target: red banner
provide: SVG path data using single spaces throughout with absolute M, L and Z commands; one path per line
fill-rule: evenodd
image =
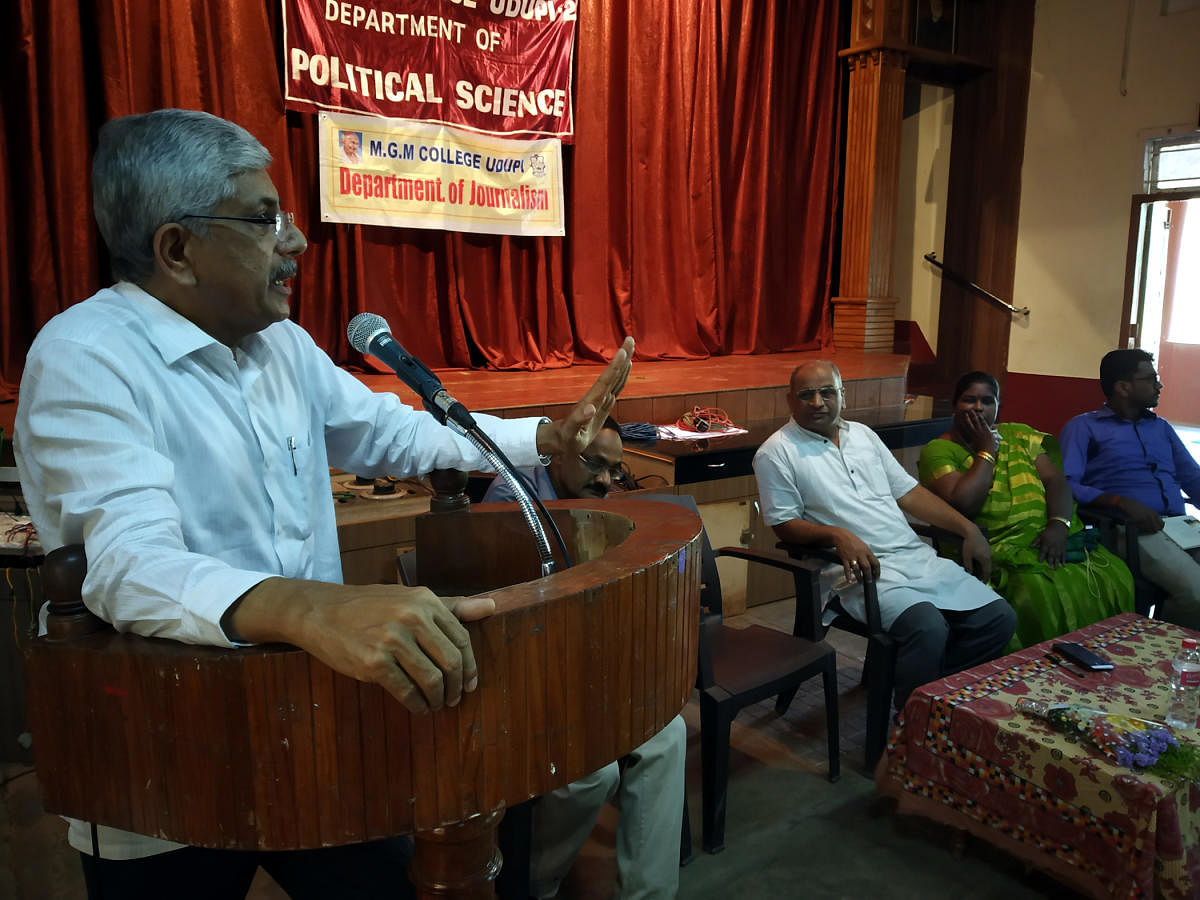
M 282 0 L 285 27 L 284 42 L 285 101 L 289 108 L 312 113 L 317 108 L 438 122 L 501 135 L 536 134 L 568 138 L 572 135 L 571 68 L 577 12 L 577 0 L 401 0 L 346 2 L 335 0 Z

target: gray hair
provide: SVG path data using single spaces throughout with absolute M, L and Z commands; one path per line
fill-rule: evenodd
M 153 235 L 163 224 L 180 220 L 190 213 L 209 213 L 236 192 L 234 176 L 268 167 L 272 155 L 248 131 L 233 123 L 199 110 L 164 109 L 110 120 L 101 128 L 92 170 L 94 214 L 110 254 L 113 276 L 142 285 L 154 272 Z M 199 234 L 206 233 L 203 220 L 187 227 Z

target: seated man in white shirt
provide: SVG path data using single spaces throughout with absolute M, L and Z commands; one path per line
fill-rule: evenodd
M 530 891 L 539 900 L 556 896 L 560 885 L 594 827 L 605 801 L 612 801 L 619 811 L 617 831 L 617 885 L 613 895 L 618 900 L 671 900 L 678 892 L 679 844 L 685 785 L 686 725 L 678 715 L 657 734 L 627 755 L 580 780 L 541 796 L 534 805 L 532 816 Z M 613 482 L 620 479 L 623 448 L 617 423 L 609 417 L 584 453 L 553 455 L 547 467 L 525 470 L 540 500 L 606 497 Z M 484 495 L 483 502 L 511 501 L 515 498 L 505 479 L 496 477 Z
M 162 110 L 113 120 L 102 128 L 93 167 L 94 208 L 119 283 L 67 309 L 45 325 L 30 348 L 21 384 L 14 445 L 24 494 L 45 549 L 83 542 L 89 567 L 82 591 L 85 605 L 120 631 L 229 648 L 272 641 L 297 645 L 344 675 L 379 684 L 414 713 L 455 705 L 478 684 L 477 668 L 464 622 L 495 611 L 491 598 L 441 600 L 424 588 L 343 585 L 329 465 L 365 474 L 402 476 L 487 465 L 472 445 L 388 393 L 374 393 L 332 362 L 289 317 L 291 286 L 307 243 L 266 172 L 271 154 L 236 124 L 195 110 Z M 68 841 L 80 851 L 89 898 L 232 898 L 244 896 L 260 864 L 295 898 L 394 898 L 406 895 L 404 838 L 326 849 L 264 853 L 192 847 L 102 826 L 96 829 L 97 855 L 86 823 L 72 820 Z M 581 403 L 559 422 L 476 417 L 512 458 L 527 466 L 552 453 L 577 454 L 592 441 L 626 379 L 633 346 L 630 339 Z
M 764 442 L 753 459 L 764 519 L 782 541 L 836 548 L 846 578 L 856 584 L 839 592 L 842 607 L 855 619 L 866 621 L 861 582 L 876 582 L 883 626 L 897 642 L 894 701 L 899 710 L 915 687 L 999 656 L 1015 630 L 1016 617 L 1009 604 L 968 571 L 976 565 L 983 580 L 990 572 L 991 549 L 978 527 L 908 475 L 869 427 L 841 419 L 842 390 L 841 375 L 831 362 L 802 363 L 792 374 L 787 398 L 793 418 Z M 904 513 L 963 537 L 963 567 L 940 557 L 912 531 Z

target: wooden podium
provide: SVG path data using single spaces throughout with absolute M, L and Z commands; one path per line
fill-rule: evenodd
M 56 588 L 48 574 L 46 592 L 52 602 L 50 634 L 33 641 L 27 653 L 29 716 L 45 810 L 179 842 L 214 848 L 275 850 L 324 847 L 412 833 L 417 847 L 411 875 L 421 897 L 487 897 L 500 866 L 494 830 L 505 808 L 577 779 L 635 748 L 660 730 L 687 702 L 695 677 L 700 585 L 700 520 L 675 505 L 613 498 L 596 507 L 582 500 L 547 503 L 577 565 L 541 579 L 529 531 L 514 504 L 424 517 L 416 525 L 420 580 L 441 594 L 487 593 L 496 600 L 497 614 L 469 626 L 481 685 L 456 708 L 412 716 L 381 688 L 340 675 L 299 649 L 277 645 L 228 650 L 115 633 L 105 625 L 90 634 L 78 602 L 81 566 Z

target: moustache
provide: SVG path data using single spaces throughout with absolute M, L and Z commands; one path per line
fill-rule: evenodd
M 271 273 L 271 281 L 276 282 L 294 278 L 298 273 L 298 265 L 295 260 L 289 259 L 283 263 Z

